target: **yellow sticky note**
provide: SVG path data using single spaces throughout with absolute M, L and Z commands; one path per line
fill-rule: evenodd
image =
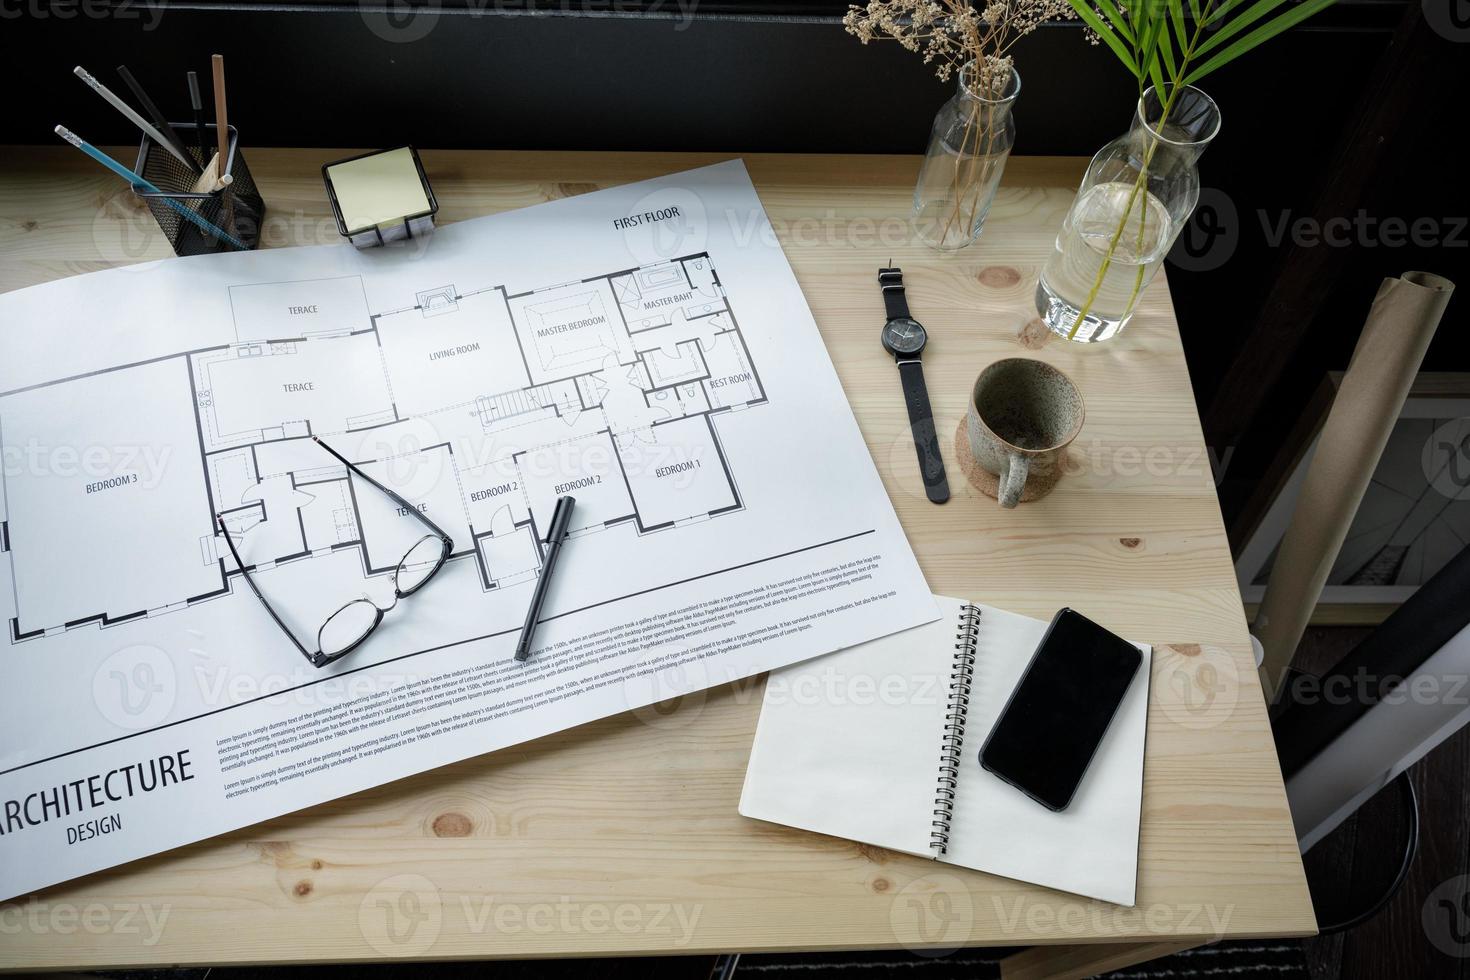
M 410 149 L 404 147 L 329 166 L 327 172 L 349 235 L 377 225 L 398 221 L 408 216 L 422 214 L 430 209 L 430 203 Z

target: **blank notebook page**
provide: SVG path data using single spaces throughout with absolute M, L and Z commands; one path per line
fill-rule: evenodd
M 1067 810 L 1056 812 L 1046 808 L 979 766 L 979 751 L 1026 668 L 1047 627 L 1046 622 L 981 605 L 972 690 L 948 851 L 940 860 L 1128 906 L 1135 903 L 1136 877 L 1151 648 L 1141 645 L 1142 661 Z
M 739 810 L 746 816 L 928 856 L 937 771 L 953 656 L 959 602 L 936 596 L 942 616 L 938 621 L 770 673 Z

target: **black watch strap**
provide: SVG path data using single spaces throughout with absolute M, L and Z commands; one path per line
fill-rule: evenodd
M 929 500 L 936 504 L 946 502 L 950 496 L 945 470 L 939 447 L 921 364 L 918 358 L 899 360 L 898 368 L 925 490 Z
M 897 268 L 880 268 L 878 277 L 885 305 L 887 319 L 908 318 L 910 314 L 903 285 L 902 271 Z

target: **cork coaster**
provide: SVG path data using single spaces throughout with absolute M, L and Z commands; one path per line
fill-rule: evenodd
M 958 424 L 955 436 L 955 453 L 960 468 L 972 485 L 988 496 L 998 499 L 999 477 L 976 463 L 970 446 L 966 420 L 962 418 Z M 1065 466 L 1050 466 L 1046 472 L 1038 470 L 1031 474 L 1019 498 L 1019 502 L 1029 502 L 1044 496 L 1053 489 Z

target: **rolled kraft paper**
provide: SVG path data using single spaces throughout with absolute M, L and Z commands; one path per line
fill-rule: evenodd
M 1319 598 L 1455 285 L 1442 277 L 1420 272 L 1406 272 L 1402 277 L 1383 280 L 1322 431 L 1290 523 L 1279 548 L 1253 630 L 1265 650 L 1260 677 L 1268 702 L 1273 699 Z

